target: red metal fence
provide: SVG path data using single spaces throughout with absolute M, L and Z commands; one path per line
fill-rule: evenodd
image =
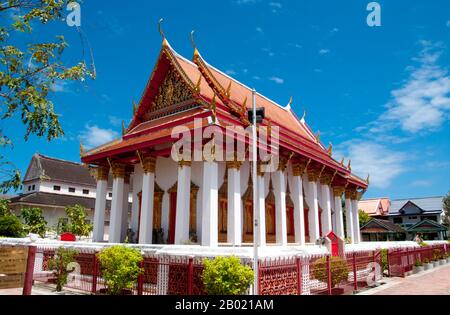
M 359 252 L 347 253 L 344 258 L 337 262 L 334 257 L 321 255 L 312 257 L 282 258 L 265 260 L 259 263 L 259 295 L 331 295 L 352 294 L 356 291 L 368 286 L 371 282 L 379 280 L 381 276 L 380 270 L 381 258 L 379 251 L 367 251 L 365 252 Z
M 431 245 L 419 248 L 406 248 L 401 249 L 389 250 L 387 259 L 388 265 L 388 273 L 390 277 L 405 277 L 405 273 L 412 271 L 417 262 L 420 262 L 422 265 L 428 262 L 436 261 L 445 257 L 445 254 L 450 253 L 450 245 L 444 244 L 439 245 Z

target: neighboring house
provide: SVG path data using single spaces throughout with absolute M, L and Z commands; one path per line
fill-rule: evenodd
M 59 218 L 66 218 L 65 207 L 78 204 L 86 208 L 88 215 L 88 219 L 92 222 L 94 213 L 96 193 L 96 181 L 91 175 L 88 168 L 81 164 L 49 157 L 39 154 L 35 154 L 32 158 L 23 181 L 23 191 L 20 195 L 10 198 L 12 210 L 19 215 L 23 208 L 32 207 L 36 207 L 41 208 L 49 227 L 56 228 Z M 107 213 L 105 217 L 105 226 L 109 226 L 109 211 L 111 207 L 112 191 L 112 179 L 110 179 L 108 185 L 106 200 L 106 205 Z M 131 194 L 128 201 L 131 202 Z
M 378 219 L 374 218 L 365 225 L 361 227 L 361 232 L 363 241 L 405 241 L 407 233 L 404 229 L 388 220 Z
M 369 216 L 377 218 L 382 218 L 386 216 L 389 212 L 390 206 L 390 202 L 389 198 L 379 198 L 377 199 L 370 199 L 359 201 L 358 205 L 358 209 L 363 211 L 369 215 Z
M 442 225 L 445 214 L 443 207 L 443 197 L 429 197 L 425 198 L 418 198 L 395 200 L 391 201 L 387 198 L 371 199 L 360 201 L 358 205 L 360 209 L 376 219 L 383 219 L 381 220 L 373 220 L 360 229 L 366 239 L 373 240 L 374 236 L 370 236 L 371 232 L 377 230 L 375 238 L 382 233 L 397 233 L 400 231 L 393 228 L 393 224 L 405 230 L 407 240 L 412 240 L 418 232 L 421 234 L 423 239 L 428 240 L 444 239 L 447 238 L 447 227 Z M 386 220 L 390 222 L 389 227 L 386 223 Z

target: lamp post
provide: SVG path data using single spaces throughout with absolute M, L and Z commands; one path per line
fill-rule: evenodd
M 253 294 L 257 295 L 259 291 L 258 270 L 258 263 L 259 257 L 258 252 L 258 248 L 260 245 L 260 234 L 259 213 L 259 209 L 257 203 L 258 197 L 257 176 L 257 157 L 258 159 L 257 150 L 257 123 L 261 123 L 265 117 L 265 108 L 256 109 L 256 91 L 254 88 L 252 91 L 252 110 L 249 110 L 248 114 L 248 118 L 252 123 L 252 157 L 253 165 L 252 163 L 253 183 L 253 251 L 253 263 L 254 277 Z
M 253 178 L 253 217 L 254 221 L 253 232 L 253 263 L 254 277 L 253 294 L 257 295 L 259 291 L 258 267 L 258 263 L 259 229 L 258 219 L 259 217 L 257 202 L 258 198 L 257 193 L 257 135 L 256 99 L 256 91 L 257 90 L 253 89 L 252 94 L 252 131 L 252 148 L 253 162 L 252 166 Z

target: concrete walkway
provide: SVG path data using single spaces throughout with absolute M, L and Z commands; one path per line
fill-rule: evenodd
M 387 283 L 376 288 L 359 293 L 359 295 L 450 295 L 450 263 L 424 272 L 403 278 L 386 278 L 382 281 Z

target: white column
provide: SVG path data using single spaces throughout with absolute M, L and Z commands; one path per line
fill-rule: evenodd
M 203 168 L 202 214 L 202 233 L 201 242 L 202 246 L 217 247 L 218 245 L 218 162 L 212 162 L 204 161 L 203 164 L 204 170 Z
M 128 215 L 129 211 L 128 212 L 129 204 L 130 180 L 130 174 L 126 172 L 124 180 L 123 197 L 122 215 L 121 232 L 121 243 L 123 243 L 124 242 L 126 238 L 129 225 Z
M 355 244 L 359 244 L 361 241 L 360 230 L 359 217 L 358 200 L 354 199 L 350 202 L 352 202 L 353 222 L 353 235 L 355 240 L 354 241 Z
M 286 204 L 286 185 L 284 172 L 284 167 L 285 166 L 281 165 L 281 169 L 277 170 L 274 174 L 275 196 L 275 202 L 276 210 L 275 208 L 276 219 L 276 240 L 277 244 L 283 246 L 287 246 L 287 239 Z
M 346 234 L 347 238 L 350 238 L 352 243 L 354 243 L 354 239 L 353 230 L 354 232 L 353 225 L 353 214 L 351 201 L 348 193 L 346 192 L 345 200 L 346 216 Z
M 291 197 L 293 201 L 294 205 L 294 220 L 295 240 L 300 246 L 304 246 L 306 242 L 305 239 L 304 211 L 303 189 L 303 185 L 301 177 L 301 168 L 297 165 L 293 165 L 293 173 L 292 186 L 291 184 L 292 190 Z
M 322 230 L 323 236 L 327 236 L 332 230 L 331 211 L 331 203 L 330 190 L 328 185 L 326 184 L 321 183 L 320 185 L 321 189 L 322 207 Z
M 343 220 L 343 216 L 342 201 L 341 197 L 344 191 L 344 188 L 340 187 L 333 187 L 334 202 L 336 231 L 336 235 L 343 239 L 345 239 L 344 225 Z
M 308 218 L 309 224 L 309 234 L 310 242 L 314 243 L 320 238 L 319 217 L 319 204 L 317 190 L 318 185 L 316 181 L 318 180 L 318 174 L 315 172 L 308 171 L 307 182 L 308 187 L 307 192 L 307 201 L 309 208 Z
M 138 194 L 142 191 L 142 187 L 143 173 L 142 168 L 140 164 L 136 164 L 134 168 L 133 180 L 132 203 L 132 208 L 130 228 L 134 234 L 133 244 L 134 242 L 135 244 L 138 238 L 140 236 L 137 234 L 139 229 L 139 215 L 140 201 Z
M 144 171 L 144 174 L 142 184 L 142 196 L 141 213 L 139 243 L 142 244 L 152 244 L 153 228 L 153 220 L 154 198 L 155 174 L 155 167 L 156 159 L 153 157 L 145 157 L 142 162 Z
M 266 246 L 266 230 L 265 201 L 265 184 L 264 175 L 265 174 L 262 173 L 258 174 L 256 182 L 257 182 L 258 188 L 257 186 L 258 192 L 257 205 L 259 217 L 258 216 L 259 230 L 259 245 L 262 246 Z
M 95 204 L 94 221 L 93 238 L 93 242 L 104 242 L 104 230 L 105 214 L 106 202 L 107 188 L 107 184 L 109 169 L 105 167 L 98 167 L 96 176 L 97 182 L 96 197 Z
M 175 234 L 175 245 L 182 245 L 189 241 L 189 230 L 190 208 L 190 199 L 191 177 L 191 162 L 183 161 L 179 163 L 178 172 L 177 195 L 176 213 Z
M 113 186 L 111 208 L 110 220 L 109 235 L 109 243 L 120 243 L 121 240 L 122 222 L 123 195 L 124 183 L 125 167 L 121 165 L 114 165 L 112 170 L 113 174 Z
M 228 206 L 227 229 L 227 242 L 235 246 L 240 246 L 242 243 L 242 225 L 241 221 L 242 215 L 242 203 L 240 185 L 240 163 L 235 161 L 236 162 L 228 163 Z

